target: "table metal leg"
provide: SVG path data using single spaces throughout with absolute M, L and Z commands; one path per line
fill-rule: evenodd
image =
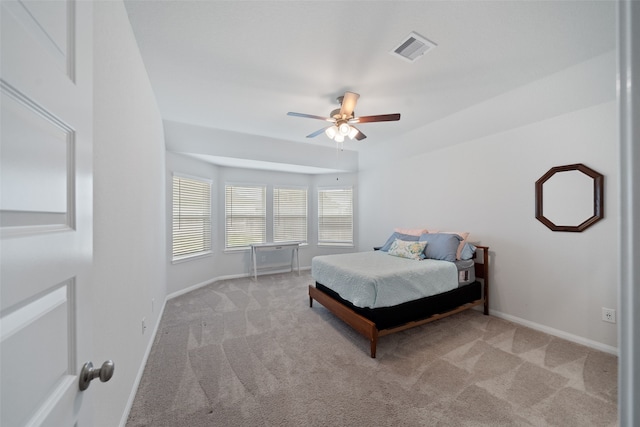
M 251 253 L 253 265 L 254 280 L 257 281 L 257 265 L 256 261 L 257 255 L 254 247 L 252 247 Z

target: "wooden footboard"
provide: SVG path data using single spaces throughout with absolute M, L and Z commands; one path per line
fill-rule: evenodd
M 484 280 L 482 298 L 462 305 L 444 313 L 435 314 L 427 318 L 409 322 L 399 326 L 386 329 L 378 330 L 375 323 L 346 306 L 325 293 L 319 290 L 313 285 L 309 285 L 309 306 L 313 307 L 313 299 L 321 304 L 332 313 L 365 337 L 369 339 L 370 343 L 370 352 L 371 358 L 375 358 L 378 338 L 386 335 L 426 324 L 442 318 L 447 317 L 460 312 L 482 304 L 484 305 L 484 314 L 488 316 L 488 291 L 489 273 L 488 269 L 489 265 L 488 258 L 489 248 L 485 246 L 477 246 L 477 248 L 482 250 L 483 259 L 481 264 L 476 258 L 475 271 L 476 277 Z
M 355 330 L 370 340 L 371 352 L 371 357 L 375 359 L 377 341 L 379 335 L 375 323 L 355 312 L 316 288 L 315 286 L 309 285 L 309 302 L 311 308 L 314 299 L 343 321 L 349 325 Z

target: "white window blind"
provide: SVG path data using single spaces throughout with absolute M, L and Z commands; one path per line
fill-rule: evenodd
M 230 249 L 244 248 L 254 243 L 264 243 L 266 240 L 266 186 L 246 186 L 226 185 L 225 192 L 225 248 Z
M 172 248 L 173 260 L 182 259 L 207 253 L 211 251 L 211 183 L 207 181 L 173 175 L 173 211 L 172 228 L 173 244 Z
M 318 192 L 318 245 L 327 245 L 348 246 L 353 245 L 353 197 L 351 188 L 338 188 L 334 189 L 320 189 Z
M 274 242 L 288 242 L 292 241 L 307 242 L 307 189 L 279 188 L 273 188 L 273 230 Z

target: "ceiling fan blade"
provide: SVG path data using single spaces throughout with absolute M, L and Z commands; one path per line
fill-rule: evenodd
M 363 132 L 353 126 L 351 127 L 355 129 L 359 131 L 358 132 L 354 138 L 359 141 L 365 139 L 366 137 L 366 135 L 362 133 Z
M 381 115 L 367 116 L 357 117 L 350 120 L 349 119 L 349 123 L 364 123 L 377 122 L 392 121 L 396 121 L 400 120 L 400 113 L 395 114 L 387 114 Z
M 308 138 L 312 138 L 317 136 L 325 132 L 325 130 L 332 126 L 327 126 L 329 127 L 322 128 L 306 136 Z
M 335 122 L 335 119 L 321 116 L 313 115 L 302 113 L 292 112 L 288 112 L 287 115 L 292 116 L 306 118 L 310 118 L 315 119 L 332 122 Z
M 350 92 L 345 92 L 342 101 L 340 112 L 343 117 L 350 118 L 353 114 L 354 109 L 358 99 L 359 99 L 360 95 L 356 93 Z

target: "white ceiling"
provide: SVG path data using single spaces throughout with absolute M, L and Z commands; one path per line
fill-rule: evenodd
M 337 106 L 336 97 L 348 90 L 361 94 L 355 111 L 358 116 L 401 112 L 400 122 L 370 123 L 358 126 L 369 137 L 361 142 L 345 141 L 345 150 L 361 150 L 370 145 L 389 143 L 396 134 L 408 132 L 510 90 L 611 50 L 615 48 L 615 1 L 609 1 L 320 1 L 148 1 L 126 0 L 125 5 L 163 117 L 167 120 L 283 141 L 334 146 L 324 134 L 310 140 L 304 136 L 325 126 L 323 121 L 286 116 L 289 111 L 325 116 Z M 388 53 L 412 30 L 436 43 L 437 47 L 414 63 L 406 62 Z

